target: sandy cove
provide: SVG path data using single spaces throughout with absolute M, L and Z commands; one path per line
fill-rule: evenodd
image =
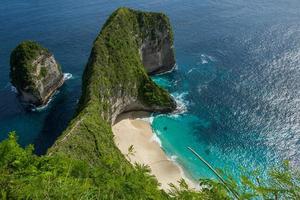
M 157 141 L 154 140 L 154 134 L 150 125 L 151 124 L 146 121 L 139 118 L 150 117 L 149 113 L 145 112 L 132 112 L 130 113 L 125 113 L 119 116 L 112 128 L 114 135 L 114 140 L 117 146 L 124 155 L 127 155 L 126 158 L 132 163 L 137 163 L 147 165 L 150 167 L 152 173 L 157 179 L 160 184 L 162 189 L 168 192 L 169 187 L 169 183 L 173 183 L 174 185 L 178 186 L 178 181 L 183 178 L 188 184 L 192 188 L 196 188 L 196 183 L 185 176 L 184 172 L 181 167 L 174 162 L 168 159 L 165 153 L 161 148 Z M 128 148 L 133 144 L 134 151 L 133 149 L 134 154 L 128 155 Z

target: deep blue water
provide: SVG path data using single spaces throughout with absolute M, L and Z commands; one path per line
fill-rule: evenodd
M 300 0 L 266 0 L 262 1 L 230 0 L 185 0 L 145 1 L 55 0 L 49 1 L 27 0 L 2 0 L 0 10 L 0 139 L 4 139 L 9 131 L 16 130 L 22 145 L 34 143 L 37 153 L 43 153 L 50 146 L 72 118 L 80 94 L 81 76 L 91 49 L 92 43 L 109 14 L 119 6 L 125 6 L 154 11 L 163 11 L 169 15 L 174 28 L 177 63 L 177 69 L 169 74 L 154 77 L 155 81 L 167 88 L 177 99 L 181 107 L 181 112 L 175 114 L 155 116 L 152 125 L 161 141 L 165 151 L 183 165 L 193 177 L 210 176 L 206 168 L 185 148 L 190 145 L 215 167 L 226 168 L 232 173 L 238 174 L 240 165 L 248 170 L 259 168 L 265 169 L 267 165 L 277 165 L 284 159 L 290 159 L 297 168 L 300 161 Z M 72 73 L 73 78 L 67 81 L 46 109 L 37 112 L 26 112 L 19 103 L 9 84 L 9 59 L 10 53 L 16 45 L 26 39 L 36 40 L 51 50 L 62 66 L 64 72 Z

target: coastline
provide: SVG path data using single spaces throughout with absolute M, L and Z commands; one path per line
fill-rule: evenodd
M 121 114 L 117 119 L 115 123 L 112 127 L 114 138 L 115 143 L 119 149 L 126 158 L 128 160 L 133 164 L 136 163 L 147 165 L 151 168 L 151 174 L 155 176 L 160 184 L 161 184 L 160 188 L 166 191 L 170 189 L 169 183 L 176 185 L 174 186 L 179 186 L 178 180 L 179 182 L 183 178 L 190 188 L 196 189 L 197 187 L 196 181 L 193 180 L 187 177 L 182 167 L 177 163 L 169 158 L 165 153 L 157 140 L 155 140 L 156 135 L 153 132 L 150 123 L 140 118 L 145 118 L 150 117 L 150 114 L 146 112 L 141 111 L 139 112 L 133 112 Z M 130 146 L 134 146 L 133 147 L 132 153 L 129 153 Z

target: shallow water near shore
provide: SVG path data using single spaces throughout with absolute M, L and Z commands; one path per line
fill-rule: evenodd
M 34 143 L 38 154 L 43 154 L 66 127 L 75 111 L 81 91 L 81 76 L 93 43 L 103 24 L 112 11 L 121 6 L 125 6 L 144 10 L 165 12 L 170 18 L 174 28 L 177 68 L 171 73 L 152 77 L 158 84 L 170 91 L 178 101 L 179 111 L 168 115 L 154 115 L 152 126 L 161 142 L 162 147 L 170 157 L 175 158 L 195 178 L 213 176 L 186 148 L 191 146 L 215 167 L 227 169 L 237 177 L 241 167 L 251 170 L 258 168 L 265 170 L 268 166 L 280 164 L 283 159 L 289 159 L 295 167 L 299 167 L 300 161 L 300 31 L 300 4 L 298 0 L 259 1 L 229 0 L 213 1 L 209 0 L 199 1 L 194 0 L 180 1 L 105 1 L 99 0 L 83 1 L 65 0 L 39 1 L 3 0 L 0 9 L 0 75 L 0 140 L 6 138 L 9 131 L 16 131 L 23 146 Z M 9 56 L 14 47 L 24 39 L 36 40 L 51 51 L 62 67 L 63 71 L 71 73 L 74 77 L 67 81 L 46 108 L 35 112 L 26 112 L 9 85 Z
M 153 132 L 150 125 L 149 120 L 150 113 L 144 112 L 132 112 L 130 113 L 126 113 L 119 115 L 117 121 L 112 127 L 114 135 L 114 139 L 115 143 L 120 150 L 125 156 L 132 164 L 137 163 L 149 166 L 152 174 L 156 177 L 159 183 L 161 183 L 161 188 L 167 191 L 170 189 L 170 183 L 179 186 L 179 182 L 183 177 L 191 188 L 198 188 L 196 182 L 188 178 L 181 167 L 176 163 L 174 159 L 169 159 L 161 148 L 159 141 L 161 141 L 157 137 Z M 129 155 L 128 150 L 131 146 L 134 153 Z

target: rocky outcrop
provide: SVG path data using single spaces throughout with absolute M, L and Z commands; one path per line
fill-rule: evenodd
M 11 70 L 10 75 L 12 84 L 14 85 L 19 93 L 21 100 L 26 103 L 35 106 L 40 106 L 46 104 L 49 99 L 54 92 L 63 84 L 64 80 L 63 75 L 61 69 L 59 65 L 56 61 L 53 55 L 46 49 L 41 46 L 35 42 L 31 41 L 24 41 L 14 49 L 11 55 L 10 63 L 11 65 Z
M 90 56 L 83 75 L 82 93 L 76 114 L 66 130 L 48 152 L 51 155 L 56 152 L 63 152 L 72 157 L 87 161 L 92 165 L 101 165 L 113 157 L 121 160 L 125 159 L 114 144 L 111 126 L 115 121 L 117 116 L 121 113 L 131 111 L 170 112 L 176 109 L 176 103 L 167 91 L 157 85 L 147 74 L 169 71 L 174 65 L 173 39 L 172 30 L 168 19 L 165 14 L 148 12 L 142 12 L 126 8 L 120 8 L 113 13 L 104 25 L 100 33 L 94 42 Z
M 120 8 L 111 15 L 94 44 L 84 75 L 84 84 L 88 86 L 84 88 L 80 103 L 83 104 L 93 99 L 90 98 L 97 95 L 97 101 L 102 108 L 100 112 L 101 116 L 112 123 L 120 113 L 130 111 L 143 110 L 153 112 L 169 112 L 175 109 L 176 105 L 174 100 L 166 91 L 158 86 L 148 77 L 147 73 L 150 74 L 168 71 L 172 69 L 175 63 L 173 47 L 173 36 L 171 27 L 168 19 L 165 14 L 158 13 L 142 12 L 126 8 Z M 94 85 L 96 87 L 89 87 L 90 85 Z

